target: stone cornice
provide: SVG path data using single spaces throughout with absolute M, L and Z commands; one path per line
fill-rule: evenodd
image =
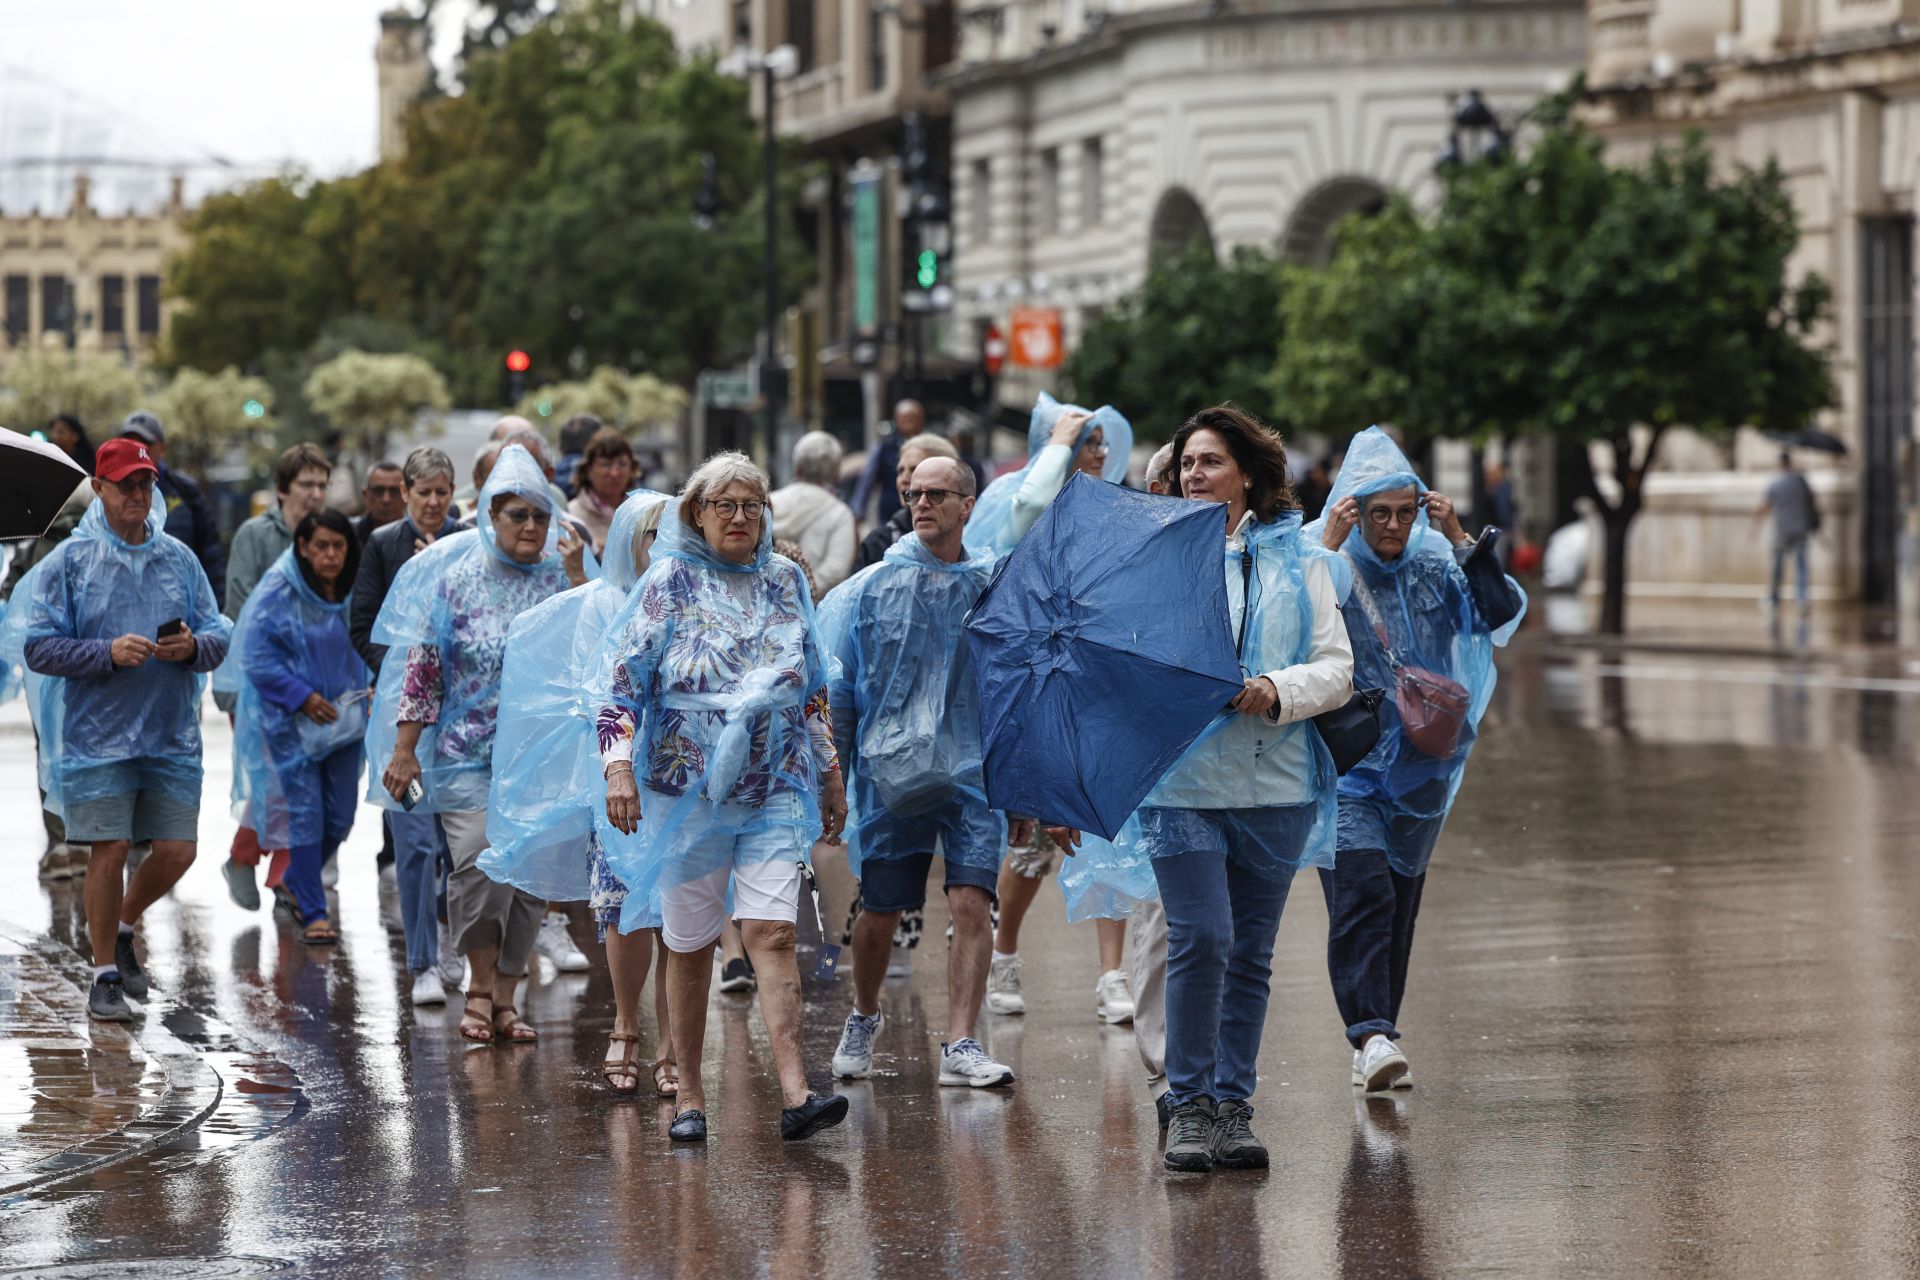
M 1757 107 L 1768 107 L 1852 92 L 1878 94 L 1920 84 L 1920 28 L 1890 27 L 1833 39 L 1814 47 L 1774 57 L 1736 59 L 1689 65 L 1670 77 L 1637 79 L 1589 86 L 1583 112 L 1590 123 L 1600 127 L 1669 123 L 1705 123 Z

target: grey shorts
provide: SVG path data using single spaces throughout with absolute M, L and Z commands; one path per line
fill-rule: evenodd
M 151 787 L 68 804 L 65 818 L 68 840 L 77 844 L 120 841 L 197 841 L 198 807 Z

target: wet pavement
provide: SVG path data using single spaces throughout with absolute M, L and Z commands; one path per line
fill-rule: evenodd
M 399 938 L 382 925 L 370 809 L 343 853 L 341 948 L 304 949 L 284 926 L 229 905 L 217 870 L 232 827 L 216 806 L 203 817 L 202 860 L 143 926 L 149 965 L 165 992 L 147 1016 L 221 1081 L 202 1122 L 109 1167 L 0 1199 L 0 1267 L 40 1274 L 622 1274 L 651 1276 L 1610 1275 L 1658 1272 L 1878 1276 L 1920 1272 L 1920 1131 L 1905 1023 L 1920 1004 L 1920 680 L 1891 663 L 1874 666 L 1570 650 L 1531 641 L 1513 654 L 1427 889 L 1404 1026 L 1417 1087 L 1394 1099 L 1357 1098 L 1323 965 L 1325 914 L 1313 879 L 1300 879 L 1281 929 L 1256 1124 L 1275 1156 L 1270 1173 L 1168 1178 L 1129 1031 L 1095 1023 L 1093 931 L 1061 925 L 1058 891 L 1047 887 L 1024 934 L 1029 1015 L 985 1019 L 988 1047 L 1021 1077 L 1010 1092 L 936 1088 L 945 948 L 936 906 L 910 979 L 887 984 L 891 1015 L 874 1080 L 853 1085 L 850 1124 L 801 1146 L 781 1144 L 767 1033 L 750 1000 L 716 994 L 707 1045 L 714 1140 L 706 1150 L 669 1149 L 664 1108 L 610 1097 L 596 1071 L 611 1021 L 606 978 L 539 970 L 526 1012 L 543 1036 L 535 1049 L 467 1048 L 456 1013 L 409 1008 Z M 151 1101 L 160 1039 L 91 1029 L 51 984 L 65 968 L 31 939 L 79 937 L 77 889 L 39 885 L 30 742 L 16 702 L 0 721 L 0 1017 L 0 1125 L 0 1178 L 61 1124 L 115 1131 Z M 822 1077 L 849 997 L 847 980 L 808 987 L 809 1059 Z M 224 794 L 226 735 L 213 729 L 207 795 Z M 25 1040 L 46 1040 L 49 1065 L 35 1066 Z

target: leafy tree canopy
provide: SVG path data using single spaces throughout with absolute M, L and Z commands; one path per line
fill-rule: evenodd
M 679 387 L 647 374 L 627 375 L 609 366 L 600 366 L 586 380 L 558 382 L 532 391 L 515 407 L 514 412 L 540 425 L 559 424 L 576 415 L 588 414 L 613 427 L 632 432 L 674 421 L 689 403 L 688 393 Z

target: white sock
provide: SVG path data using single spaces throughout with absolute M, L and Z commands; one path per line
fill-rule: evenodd
M 133 935 L 134 929 L 132 925 L 122 921 L 118 926 L 118 936 L 129 937 Z
M 996 961 L 1011 960 L 1017 958 L 1017 953 L 1003 954 L 996 949 L 992 951 L 992 960 Z
M 119 976 L 117 965 L 110 964 L 94 966 L 94 976 L 96 982 L 105 975 Z

